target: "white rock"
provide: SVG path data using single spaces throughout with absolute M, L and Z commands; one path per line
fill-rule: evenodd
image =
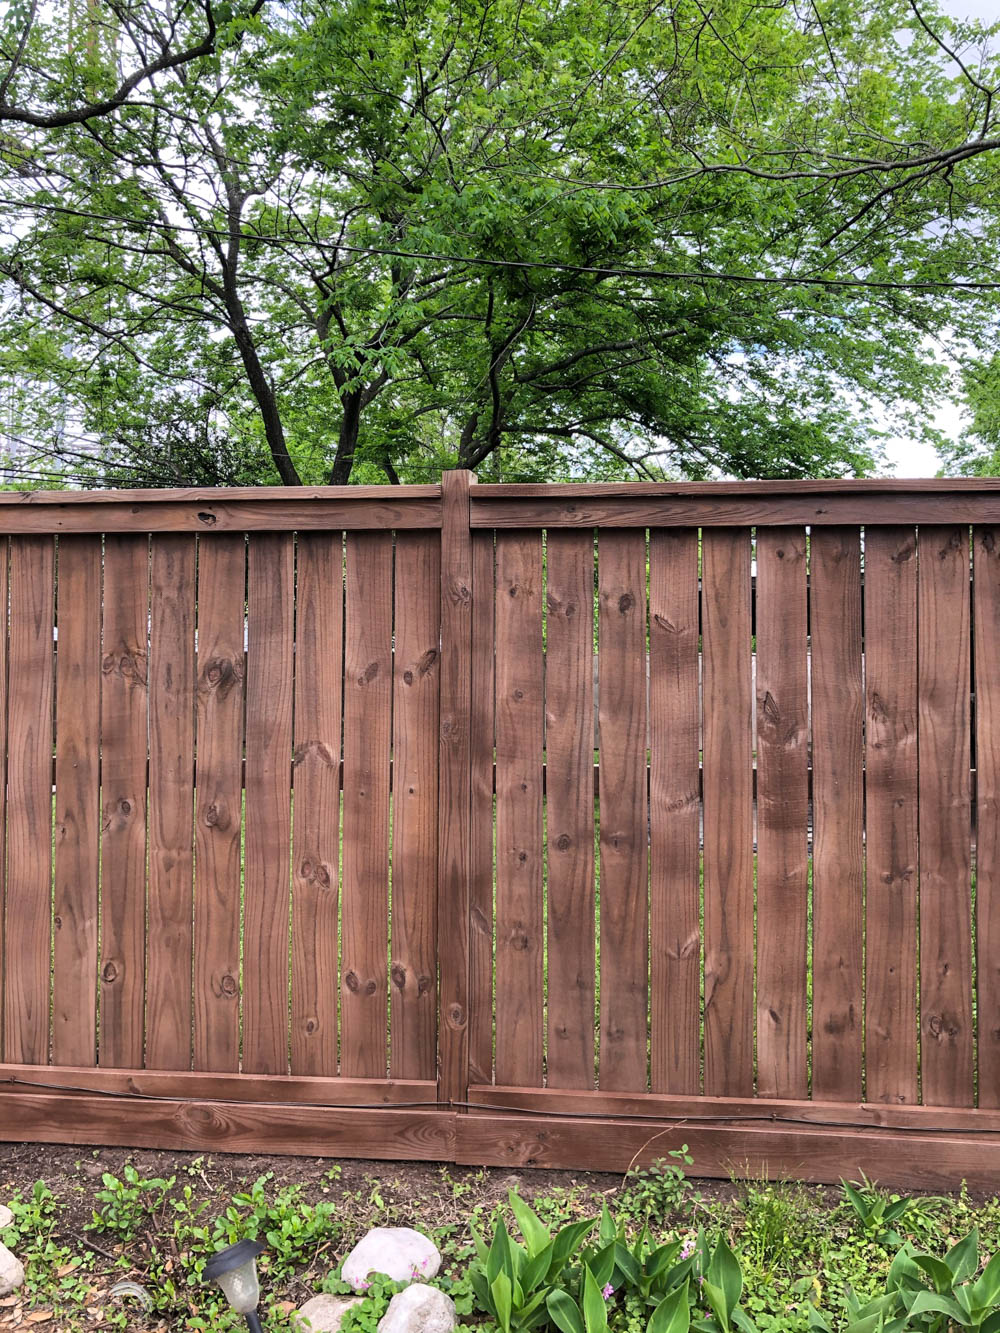
M 0 1204 L 0 1231 L 13 1223 L 13 1214 L 10 1208 Z
M 342 1276 L 355 1290 L 360 1290 L 369 1280 L 369 1273 L 381 1273 L 398 1282 L 422 1281 L 436 1276 L 441 1262 L 441 1256 L 435 1245 L 425 1236 L 411 1228 L 374 1228 L 368 1232 L 343 1261 Z
M 0 1297 L 6 1296 L 23 1284 L 25 1276 L 23 1265 L 6 1247 L 0 1244 Z
M 393 1297 L 385 1314 L 378 1324 L 378 1333 L 450 1333 L 458 1324 L 456 1308 L 451 1298 L 438 1289 L 417 1283 L 408 1287 Z
M 293 1327 L 301 1333 L 337 1333 L 344 1315 L 348 1309 L 363 1302 L 362 1298 L 321 1294 L 312 1298 L 303 1304 L 293 1317 Z

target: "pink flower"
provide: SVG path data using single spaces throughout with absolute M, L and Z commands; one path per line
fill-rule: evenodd
M 615 1291 L 613 1286 L 609 1281 L 602 1290 L 602 1295 L 605 1301 L 607 1301 Z
M 695 1248 L 694 1242 L 689 1239 L 684 1242 L 680 1252 L 680 1258 L 685 1259 L 691 1256 Z

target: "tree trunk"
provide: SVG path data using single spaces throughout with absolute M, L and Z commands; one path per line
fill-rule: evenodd
M 356 390 L 342 396 L 343 415 L 335 458 L 329 476 L 329 483 L 335 485 L 348 485 L 354 464 L 359 433 L 362 404 L 362 393 Z

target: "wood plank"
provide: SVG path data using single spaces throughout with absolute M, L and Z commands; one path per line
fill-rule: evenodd
M 813 865 L 813 972 L 812 1095 L 833 1100 L 857 1101 L 862 1096 L 863 990 L 863 759 L 864 693 L 862 675 L 860 534 L 858 528 L 832 528 L 810 534 L 810 613 L 812 684 Z
M 415 1079 L 435 1076 L 437 1056 L 437 966 L 436 947 L 438 732 L 440 613 L 440 539 L 436 533 L 403 533 L 396 537 L 395 566 L 395 623 L 393 747 L 395 785 L 393 793 L 390 1070 L 392 1077 Z
M 973 569 L 974 679 L 976 731 L 976 954 L 978 1106 L 1000 1109 L 1000 656 L 995 649 L 1000 640 L 1000 529 L 988 527 L 973 530 Z
M 750 1095 L 753 1091 L 753 899 L 751 748 L 751 622 L 750 533 L 745 529 L 711 530 L 702 537 L 703 585 L 704 854 L 705 1026 L 704 1089 L 707 1095 Z
M 806 1010 L 808 822 L 807 777 L 809 733 L 807 668 L 806 535 L 801 528 L 771 528 L 757 534 L 756 626 L 757 826 L 757 1089 L 761 1097 L 804 1097 L 808 1089 L 806 1058 Z
M 242 1066 L 247 1073 L 286 1073 L 289 1059 L 289 955 L 291 820 L 288 772 L 292 753 L 292 694 L 294 589 L 294 554 L 291 534 L 251 534 L 248 545 L 248 599 L 246 687 L 246 750 Z
M 99 1060 L 103 1066 L 134 1067 L 143 1065 L 146 881 L 147 713 L 149 538 L 115 534 L 105 538 L 102 663 L 101 789 L 102 803 L 101 884 L 101 963 Z
M 100 807 L 99 777 L 102 596 L 102 551 L 99 537 L 61 537 L 58 549 L 58 620 L 55 769 L 53 1014 L 52 1058 L 55 1065 L 95 1065 L 97 1057 L 97 1019 Z
M 341 1071 L 350 1077 L 381 1077 L 386 1073 L 388 1009 L 387 980 L 389 867 L 389 762 L 392 698 L 392 536 L 389 532 L 348 534 L 346 564 L 344 749 L 344 795 L 341 1020 Z
M 918 541 L 918 750 L 920 961 L 921 1100 L 935 1104 L 973 1105 L 973 1056 L 971 886 L 970 691 L 970 535 L 968 527 L 920 527 Z
M 10 556 L 10 619 L 8 709 L 8 776 L 5 992 L 4 1017 L 6 1059 L 44 1065 L 49 1056 L 52 835 L 51 767 L 53 710 L 54 544 L 49 537 L 13 538 Z
M 489 1083 L 493 1076 L 494 999 L 493 994 L 494 800 L 495 698 L 495 557 L 493 532 L 479 532 L 472 536 L 471 556 L 475 594 L 472 609 L 472 641 L 470 671 L 471 708 L 470 721 L 470 768 L 469 987 L 471 998 L 469 1021 L 469 1068 L 472 1078 Z
M 296 629 L 294 698 L 294 759 L 292 929 L 291 1068 L 294 1074 L 335 1075 L 338 1067 L 337 998 L 340 834 L 340 778 L 343 648 L 343 535 L 302 533 L 297 542 Z
M 469 526 L 469 501 L 472 473 L 456 470 L 442 475 L 441 624 L 438 880 L 439 1018 L 439 1099 L 447 1103 L 464 1101 L 469 1078 L 471 803 L 471 752 L 472 618 L 474 605 L 473 562 Z
M 916 932 L 917 880 L 917 560 L 915 531 L 910 527 L 875 528 L 865 531 L 866 812 L 866 1095 L 868 1101 L 917 1101 Z
M 594 1080 L 595 969 L 595 804 L 591 779 L 594 759 L 593 687 L 594 533 L 553 532 L 546 544 L 545 750 L 547 759 L 548 981 L 546 1081 L 549 1087 L 591 1087 Z
M 192 1041 L 192 932 L 194 853 L 194 758 L 196 691 L 195 640 L 196 588 L 196 538 L 183 535 L 156 535 L 152 541 L 150 619 L 149 736 L 149 822 L 146 1008 L 147 1012 L 146 1063 L 158 1068 L 190 1069 Z
M 196 865 L 194 934 L 194 1064 L 197 1069 L 232 1071 L 239 1069 L 240 927 L 243 736 L 244 720 L 244 650 L 246 547 L 244 536 L 215 535 L 198 541 L 198 673 L 195 849 Z
M 700 1086 L 700 1033 L 701 937 L 700 920 L 699 592 L 698 535 L 695 531 L 654 530 L 650 535 L 649 643 L 650 647 L 650 787 L 651 1085 L 654 1091 L 697 1093 Z
M 496 543 L 496 863 L 496 1077 L 511 1084 L 541 1084 L 543 1069 L 543 853 L 541 768 L 543 740 L 542 546 L 540 534 L 504 533 Z
M 599 702 L 600 764 L 605 777 L 600 804 L 600 1033 L 599 1076 L 601 1088 L 612 1090 L 646 1089 L 647 1073 L 648 885 L 646 755 L 646 533 L 599 533 L 598 546 L 599 612 Z

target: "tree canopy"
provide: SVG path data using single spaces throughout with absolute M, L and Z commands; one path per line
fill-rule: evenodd
M 874 468 L 886 432 L 936 439 L 929 410 L 959 364 L 979 421 L 997 420 L 995 350 L 1000 163 L 997 34 L 949 21 L 919 0 L 358 0 L 169 5 L 166 0 L 58 0 L 43 16 L 22 0 L 0 18 L 0 270 L 7 301 L 0 336 L 12 475 L 143 485 L 427 479 L 457 463 L 491 478 L 850 475 Z

